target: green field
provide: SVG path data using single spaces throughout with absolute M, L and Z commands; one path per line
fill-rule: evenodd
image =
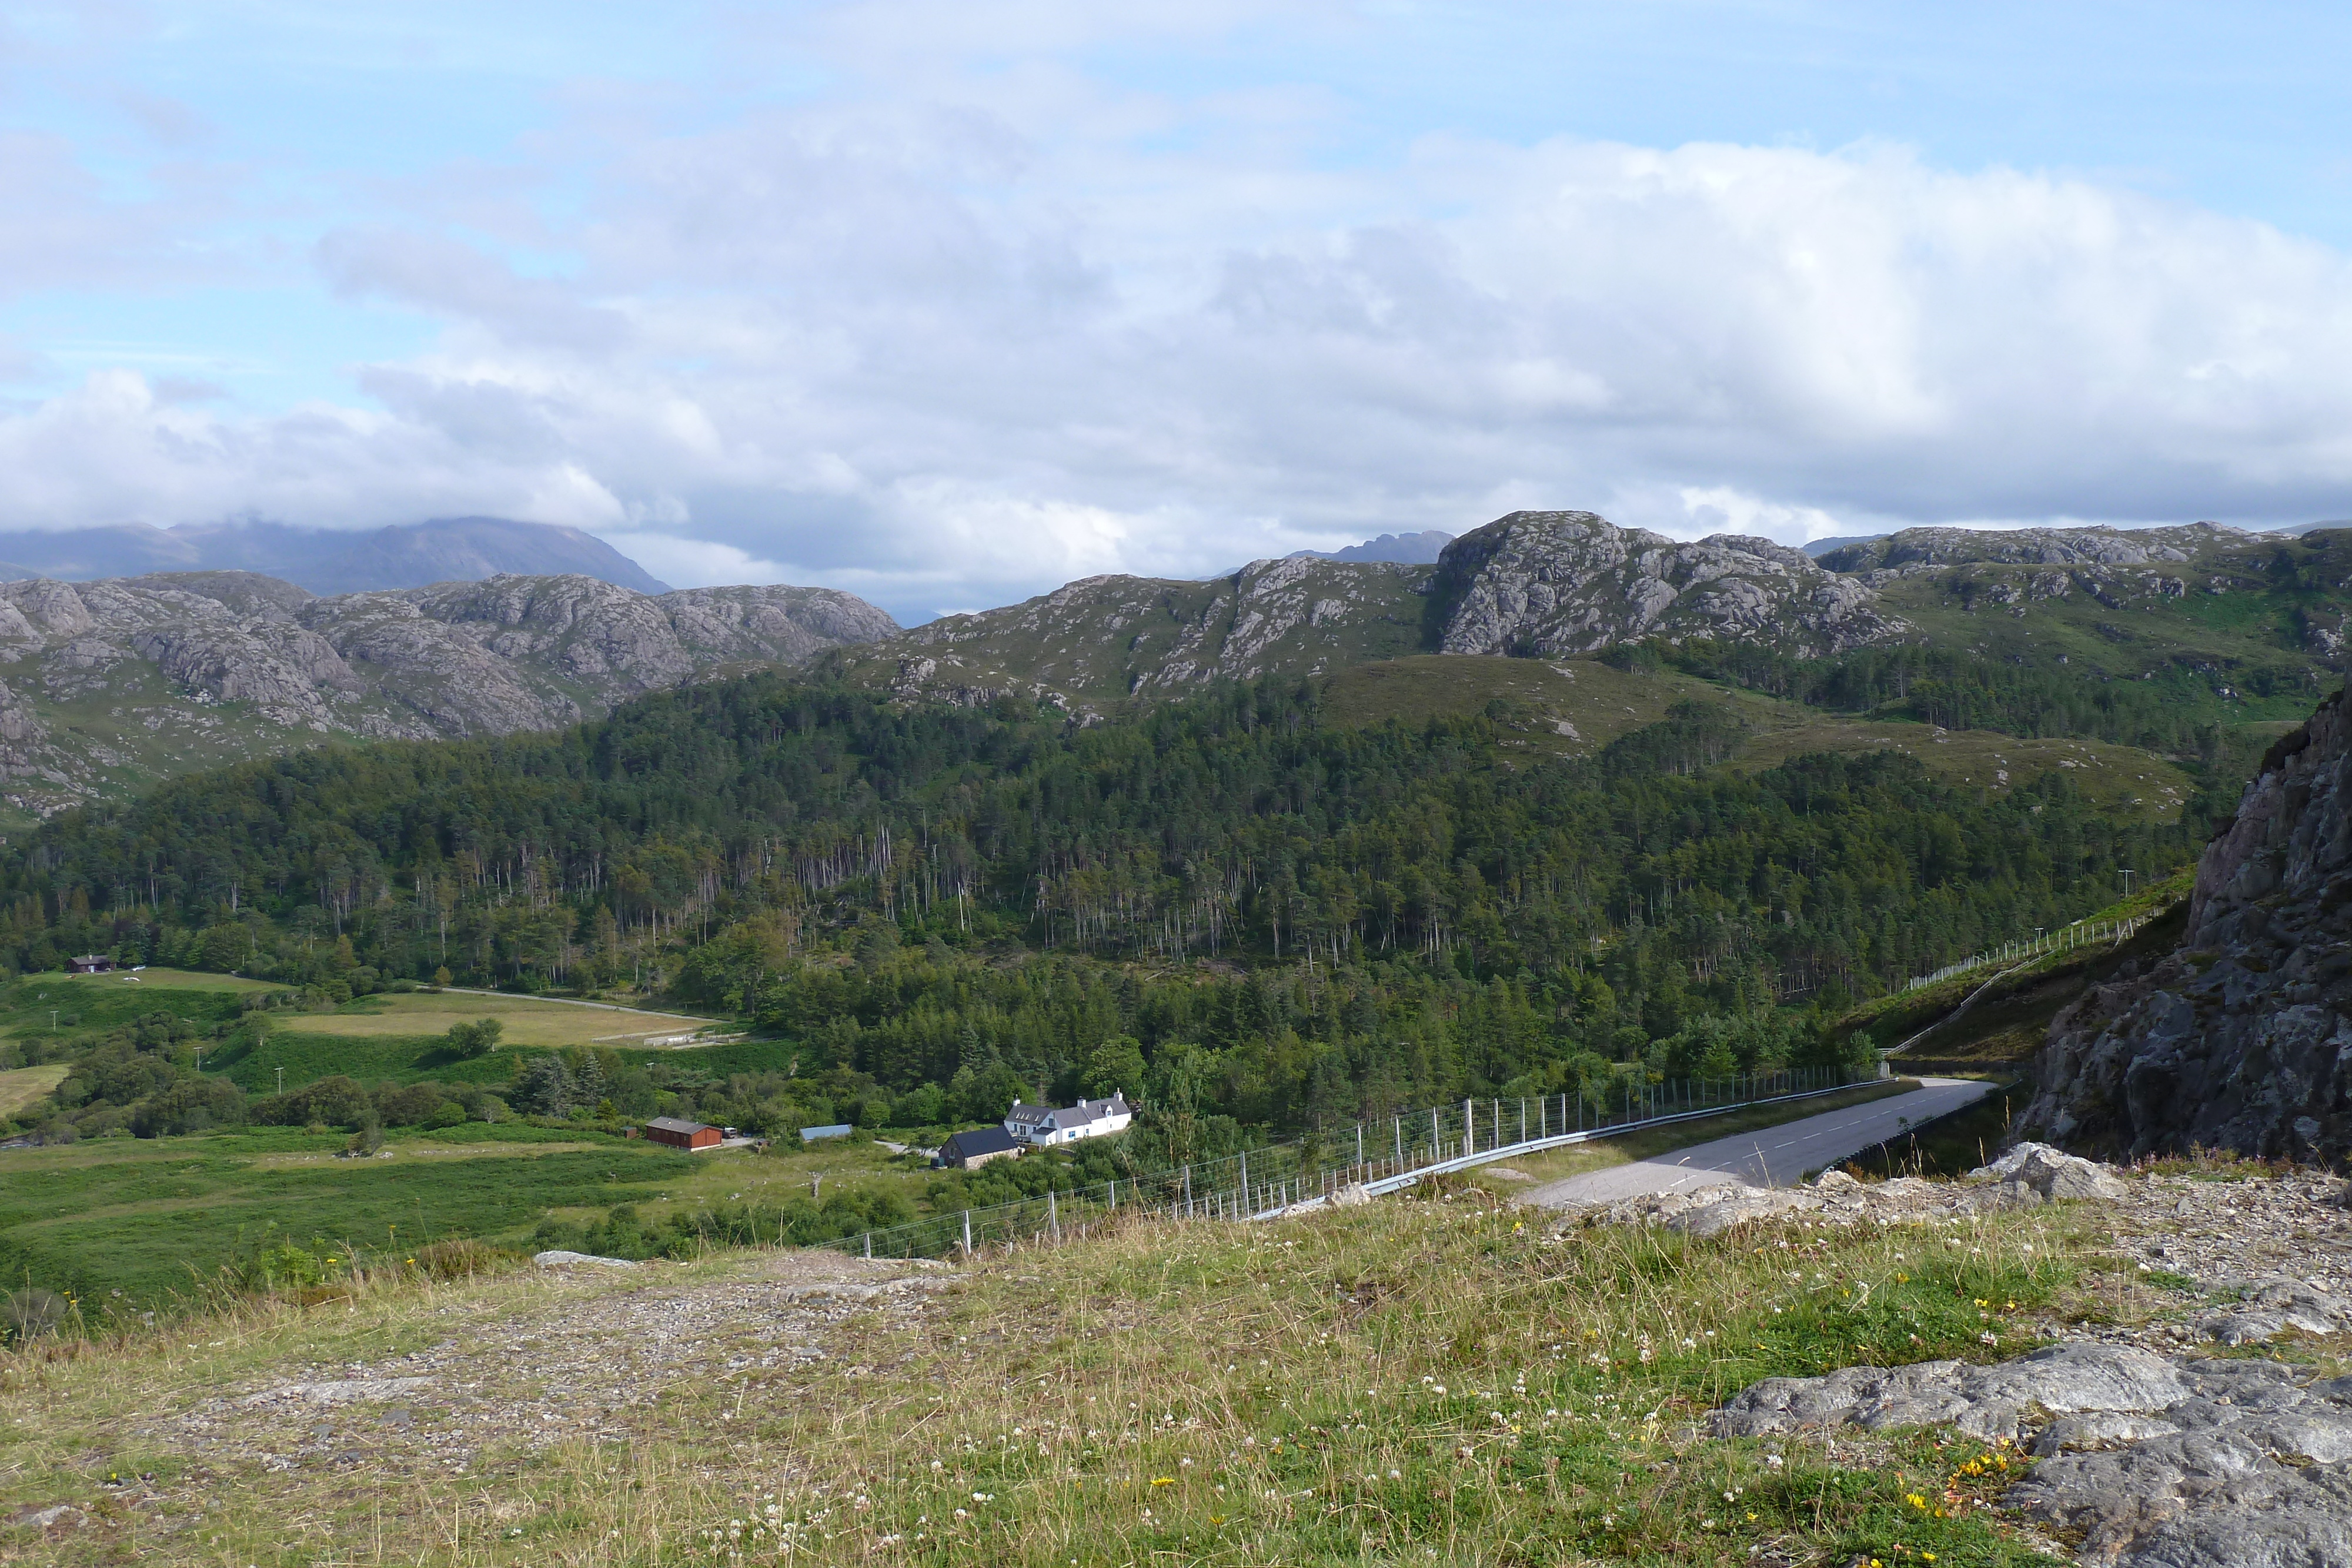
M 338 1007 L 331 1013 L 303 1015 L 300 1027 L 304 1032 L 353 1038 L 440 1034 L 457 1022 L 493 1017 L 501 1022 L 505 1044 L 555 1048 L 591 1045 L 616 1046 L 641 1044 L 649 1037 L 677 1036 L 717 1027 L 719 1019 L 668 1013 L 581 1005 L 560 1000 L 501 994 L 421 991 L 373 994 Z
M 505 1047 L 485 1056 L 467 1060 L 450 1055 L 440 1033 L 371 1034 L 355 1035 L 322 1032 L 316 1026 L 333 1019 L 299 1014 L 282 1017 L 265 1039 L 205 1058 L 204 1071 L 222 1073 L 252 1093 L 272 1093 L 281 1085 L 288 1091 L 328 1076 L 343 1075 L 366 1083 L 434 1082 L 496 1086 L 514 1077 L 525 1058 L 550 1046 Z M 782 1071 L 790 1069 L 799 1047 L 785 1040 L 738 1040 L 709 1047 L 672 1050 L 611 1048 L 624 1063 L 639 1067 L 661 1061 L 697 1075 L 722 1078 L 736 1072 Z
M 0 1039 L 28 1044 L 52 1036 L 71 1040 L 118 1027 L 161 1010 L 204 1024 L 236 1018 L 240 995 L 274 988 L 232 977 L 151 968 L 131 984 L 128 977 L 114 975 L 71 977 L 55 973 L 32 975 L 0 986 Z
M 85 1303 L 152 1304 L 214 1279 L 221 1266 L 271 1236 L 377 1250 L 410 1248 L 452 1235 L 520 1241 L 548 1209 L 649 1202 L 696 1176 L 695 1157 L 634 1140 L 508 1124 L 478 1124 L 389 1140 L 390 1157 L 337 1159 L 346 1135 L 261 1128 L 171 1139 L 103 1138 L 64 1146 L 0 1151 L 0 1276 L 70 1291 Z

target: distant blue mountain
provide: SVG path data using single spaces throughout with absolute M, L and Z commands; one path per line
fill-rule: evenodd
M 1386 562 L 1410 564 L 1433 564 L 1455 536 L 1433 529 L 1411 534 L 1385 533 L 1375 538 L 1334 551 L 1304 550 L 1293 552 L 1291 559 L 1303 557 L 1349 561 Z
M 182 525 L 167 529 L 135 524 L 68 531 L 25 530 L 0 534 L 0 576 L 84 580 L 160 572 L 247 570 L 272 576 L 320 594 L 426 586 L 437 582 L 478 580 L 502 572 L 532 575 L 579 574 L 652 595 L 668 588 L 602 540 L 575 528 L 471 516 L 354 532 L 261 521 Z

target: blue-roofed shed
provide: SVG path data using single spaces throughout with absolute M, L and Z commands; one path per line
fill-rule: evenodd
M 845 1124 L 803 1127 L 799 1131 L 804 1144 L 845 1137 L 855 1131 L 853 1124 Z

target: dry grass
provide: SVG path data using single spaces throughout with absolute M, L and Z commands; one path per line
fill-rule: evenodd
M 713 1024 L 715 1020 L 655 1012 L 586 1007 L 528 997 L 451 992 L 377 994 L 334 1013 L 303 1015 L 286 1025 L 299 1033 L 356 1038 L 439 1035 L 457 1022 L 494 1017 L 503 1024 L 502 1044 L 547 1048 L 602 1044 L 619 1046 L 640 1045 L 646 1037 L 682 1034 Z
M 0 1071 L 0 1116 L 11 1116 L 49 1093 L 68 1073 L 69 1064 L 59 1062 L 4 1071 Z
M 1957 1564 L 2032 1561 L 1989 1515 L 1925 1518 L 1901 1500 L 1958 1461 L 1924 1437 L 1720 1443 L 1697 1435 L 1702 1410 L 1758 1377 L 1874 1360 L 2009 1355 L 2030 1346 L 2037 1321 L 2140 1316 L 2159 1303 L 2074 1210 L 2030 1210 L 1928 1230 L 1758 1228 L 1705 1242 L 1622 1229 L 1552 1233 L 1522 1215 L 1470 1202 L 1404 1200 L 1265 1226 L 1136 1227 L 1076 1245 L 986 1259 L 963 1270 L 966 1289 L 915 1315 L 849 1314 L 814 1362 L 729 1371 L 665 1387 L 617 1439 L 510 1445 L 457 1473 L 437 1465 L 231 1464 L 174 1445 L 171 1417 L 208 1397 L 297 1375 L 354 1377 L 400 1354 L 478 1334 L 529 1312 L 587 1310 L 581 1290 L 639 1291 L 642 1278 L 569 1289 L 528 1275 L 383 1286 L 312 1311 L 254 1303 L 77 1358 L 21 1352 L 0 1369 L 13 1497 L 113 1510 L 110 1521 L 48 1541 L 0 1543 L 0 1561 L 364 1563 L 644 1565 L 688 1563 L 1414 1563 L 1843 1561 L 1904 1544 Z M 684 1295 L 743 1290 L 758 1260 L 738 1254 L 661 1275 Z M 104 1477 L 139 1472 L 154 1481 L 109 1489 Z

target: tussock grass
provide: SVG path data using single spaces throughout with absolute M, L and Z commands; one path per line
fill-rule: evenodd
M 1698 1241 L 1659 1231 L 1551 1229 L 1526 1211 L 1433 1197 L 1252 1226 L 1128 1224 L 1084 1243 L 986 1257 L 961 1271 L 965 1287 L 916 1319 L 854 1313 L 814 1368 L 744 1369 L 668 1390 L 627 1440 L 520 1448 L 464 1475 L 307 1473 L 213 1479 L 205 1520 L 149 1547 L 150 1560 L 249 1563 L 1717 1563 L 1880 1560 L 1980 1565 L 2033 1560 L 1979 1500 L 2005 1485 L 2005 1455 L 1924 1435 L 1717 1442 L 1699 1433 L 1705 1410 L 1759 1377 L 1947 1355 L 1994 1360 L 2030 1349 L 2038 1322 L 2147 1313 L 2156 1299 L 2126 1264 L 2100 1256 L 2091 1217 L 2061 1207 L 1924 1227 L 1816 1228 L 1794 1220 Z M 37 1347 L 0 1363 L 0 1387 L 17 1414 L 5 1457 L 31 1495 L 89 1495 L 94 1461 L 185 1469 L 145 1418 L 295 1364 L 354 1364 L 546 1301 L 547 1283 L 524 1275 L 435 1282 L 419 1274 L 321 1310 L 255 1302 L 101 1355 L 48 1361 Z M 758 1260 L 736 1255 L 664 1276 L 718 1291 Z

